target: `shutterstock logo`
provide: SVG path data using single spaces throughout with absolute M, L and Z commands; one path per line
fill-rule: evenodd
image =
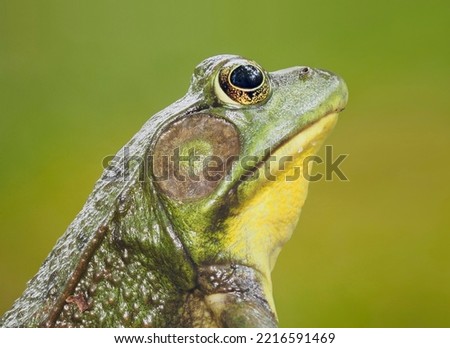
M 241 172 L 241 180 L 249 181 L 263 179 L 270 181 L 282 180 L 295 181 L 300 178 L 313 182 L 322 180 L 329 181 L 335 180 L 344 181 L 350 181 L 341 166 L 350 154 L 334 154 L 332 145 L 326 145 L 324 156 L 312 155 L 302 157 L 300 163 L 297 156 L 288 155 L 282 156 L 275 156 L 270 149 L 266 149 L 263 156 L 256 156 L 252 155 L 240 156 L 235 155 L 225 158 L 214 155 L 206 155 L 195 148 L 185 149 L 181 152 L 179 148 L 175 148 L 171 154 L 163 155 L 156 158 L 152 155 L 142 157 L 131 155 L 127 147 L 123 148 L 119 155 L 105 157 L 102 162 L 102 166 L 106 170 L 102 179 L 109 181 L 130 180 L 137 169 L 139 180 L 143 181 L 149 179 L 158 182 L 170 181 L 187 182 L 217 182 L 223 180 L 232 180 L 231 170 Z M 315 168 L 315 173 L 311 175 L 311 166 Z M 278 174 L 285 171 L 287 175 Z

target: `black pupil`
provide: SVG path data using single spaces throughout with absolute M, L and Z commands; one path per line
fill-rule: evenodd
M 263 75 L 261 71 L 256 67 L 252 65 L 242 65 L 238 67 L 231 73 L 230 80 L 233 85 L 240 88 L 248 89 L 252 89 L 258 87 L 262 84 L 263 80 Z

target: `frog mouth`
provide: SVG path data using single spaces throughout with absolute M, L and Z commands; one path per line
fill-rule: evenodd
M 293 156 L 293 160 L 299 156 L 304 156 L 305 153 L 310 154 L 314 154 L 319 149 L 326 137 L 330 134 L 337 122 L 339 112 L 335 111 L 326 114 L 316 121 L 300 130 L 300 131 L 294 134 L 277 146 L 272 154 L 274 156 L 278 159 L 284 156 Z M 267 161 L 266 157 L 265 161 Z
M 280 143 L 275 146 L 273 151 L 267 151 L 262 159 L 254 166 L 241 176 L 241 182 L 250 181 L 255 178 L 256 172 L 265 170 L 269 170 L 271 174 L 275 176 L 289 169 L 294 164 L 300 165 L 298 160 L 300 157 L 304 159 L 308 156 L 316 153 L 325 139 L 331 132 L 337 122 L 338 115 L 344 108 L 342 108 L 326 112 L 322 117 L 298 131 L 288 136 Z

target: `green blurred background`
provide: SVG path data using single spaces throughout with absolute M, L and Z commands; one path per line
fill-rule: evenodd
M 20 294 L 56 241 L 80 209 L 100 174 L 102 157 L 117 152 L 150 116 L 183 95 L 187 89 L 194 66 L 208 56 L 223 53 L 235 53 L 254 59 L 270 71 L 297 65 L 307 65 L 329 69 L 344 76 L 350 91 L 349 103 L 328 143 L 334 145 L 335 152 L 351 154 L 341 167 L 351 181 L 313 182 L 298 229 L 281 254 L 273 276 L 275 296 L 281 327 L 450 327 L 450 200 L 448 151 L 450 147 L 449 49 L 450 45 L 449 5 L 447 1 L 280 1 L 59 1 L 4 1 L 0 1 L 0 159 L 0 313 L 4 312 Z

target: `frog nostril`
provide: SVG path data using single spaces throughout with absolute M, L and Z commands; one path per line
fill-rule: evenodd
M 303 67 L 300 71 L 300 75 L 301 77 L 309 73 L 310 71 L 309 67 Z

